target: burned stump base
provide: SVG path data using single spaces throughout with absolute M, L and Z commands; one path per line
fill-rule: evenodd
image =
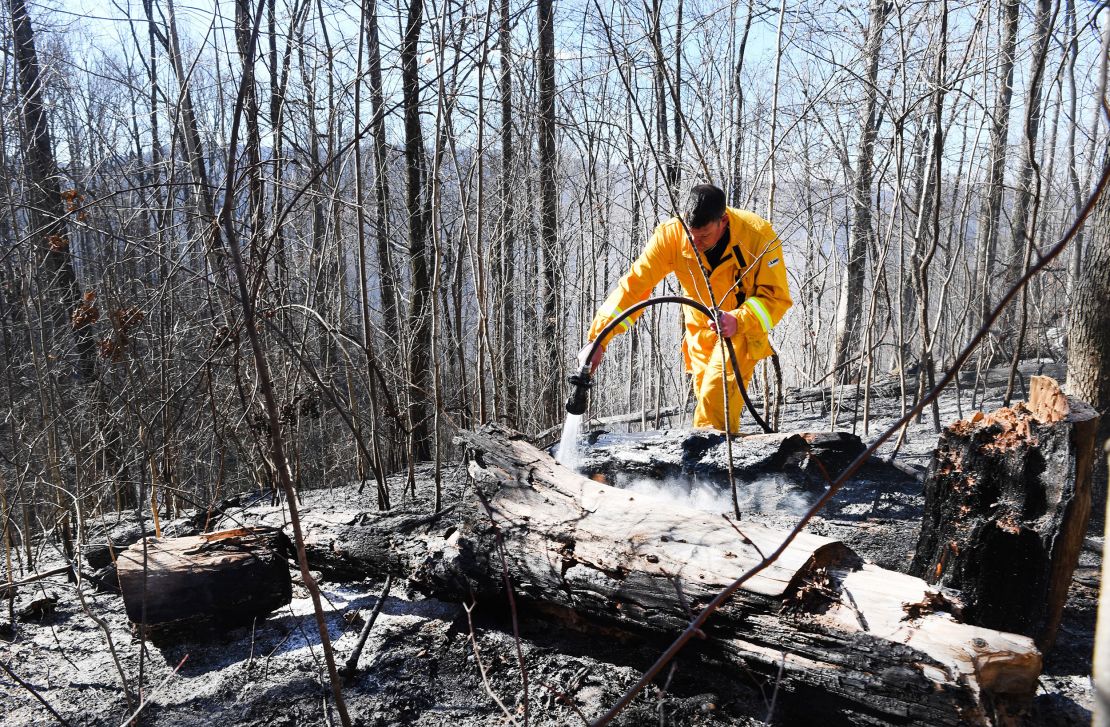
M 292 587 L 287 558 L 293 556 L 293 548 L 287 537 L 277 528 L 242 528 L 208 534 L 175 538 L 147 538 L 129 547 L 118 557 L 117 566 L 119 581 L 128 617 L 140 632 L 153 640 L 167 642 L 181 636 L 193 636 L 250 623 L 291 602 Z
M 961 591 L 968 621 L 986 627 L 1033 636 L 1042 650 L 1051 648 L 1061 618 L 1071 578 L 1079 557 L 1090 510 L 1091 473 L 1098 416 L 1088 405 L 1063 395 L 1055 381 L 1046 377 L 1032 377 L 1030 402 L 954 423 L 944 430 L 925 480 L 925 513 L 911 572 L 929 582 Z

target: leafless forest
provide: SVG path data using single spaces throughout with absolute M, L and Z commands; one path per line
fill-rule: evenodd
M 6 0 L 0 16 L 0 323 L 0 495 L 8 576 L 34 569 L 33 539 L 47 532 L 71 548 L 84 517 L 135 507 L 163 519 L 241 491 L 285 491 L 361 479 L 381 509 L 391 505 L 384 478 L 428 459 L 447 466 L 453 430 L 495 420 L 532 435 L 561 423 L 567 373 L 597 306 L 690 185 L 709 180 L 725 188 L 731 204 L 766 216 L 784 240 L 794 306 L 773 336 L 782 372 L 760 367 L 751 390 L 766 402 L 819 386 L 833 391 L 895 381 L 907 410 L 950 368 L 1008 290 L 1064 237 L 1069 243 L 1010 303 L 962 369 L 960 400 L 968 412 L 984 406 L 977 374 L 1033 357 L 1068 361 L 1070 391 L 1104 412 L 1110 403 L 1110 196 L 1100 201 L 1110 136 L 1104 105 L 1109 21 L 1105 3 L 1076 0 L 782 2 L 472 0 L 237 0 L 123 0 L 113 3 Z M 608 352 L 591 405 L 597 415 L 649 412 L 689 404 L 678 311 L 655 307 Z M 830 426 L 869 428 L 867 404 L 846 414 L 830 413 Z M 1011 376 L 1011 395 L 1021 399 L 1022 378 Z

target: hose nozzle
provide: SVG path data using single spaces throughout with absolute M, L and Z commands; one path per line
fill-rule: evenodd
M 573 389 L 565 404 L 565 408 L 568 413 L 574 415 L 583 415 L 587 405 L 589 388 L 592 386 L 590 366 L 588 363 L 576 373 L 567 378 Z

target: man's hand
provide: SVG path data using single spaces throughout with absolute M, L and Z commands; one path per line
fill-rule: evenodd
M 579 368 L 583 368 L 587 364 L 587 359 L 594 344 L 591 342 L 586 344 L 580 351 L 577 356 Z M 604 353 L 604 347 L 598 346 L 593 358 L 589 361 L 591 374 L 595 371 L 600 363 Z
M 719 329 L 716 322 L 710 321 L 709 326 L 711 330 L 727 338 L 734 336 L 738 330 L 738 319 L 733 315 L 724 311 L 718 311 Z

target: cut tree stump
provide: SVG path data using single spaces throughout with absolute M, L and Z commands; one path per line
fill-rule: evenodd
M 331 576 L 405 575 L 413 587 L 436 597 L 469 603 L 475 598 L 500 608 L 505 603 L 502 557 L 518 603 L 550 621 L 675 637 L 711 599 L 782 543 L 787 533 L 643 497 L 592 481 L 563 467 L 515 433 L 495 425 L 459 434 L 466 449 L 474 489 L 458 503 L 432 515 L 400 511 L 304 518 L 311 566 Z M 735 668 L 737 680 L 758 672 L 772 682 L 781 676 L 782 706 L 791 704 L 826 721 L 936 725 L 986 724 L 1019 712 L 1031 701 L 1041 666 L 1041 656 L 1030 638 L 958 623 L 958 606 L 920 579 L 866 564 L 843 543 L 803 532 L 775 562 L 750 579 L 706 624 L 713 657 Z
M 1064 395 L 1052 378 L 1033 376 L 1030 381 L 1030 401 L 951 424 L 942 433 L 925 481 L 925 516 L 910 572 L 930 582 L 961 591 L 967 620 L 978 625 L 1033 636 L 1042 650 L 1049 651 L 1054 641 L 1085 534 L 1091 505 L 1091 476 L 1099 415 L 1084 403 Z
M 178 637 L 247 624 L 291 602 L 292 588 L 287 558 L 293 555 L 292 545 L 281 530 L 274 528 L 241 528 L 220 532 L 175 538 L 146 538 L 145 579 L 143 540 L 133 544 L 120 554 L 117 561 L 118 576 L 128 618 L 137 626 L 146 625 L 145 633 L 155 640 L 168 641 Z

